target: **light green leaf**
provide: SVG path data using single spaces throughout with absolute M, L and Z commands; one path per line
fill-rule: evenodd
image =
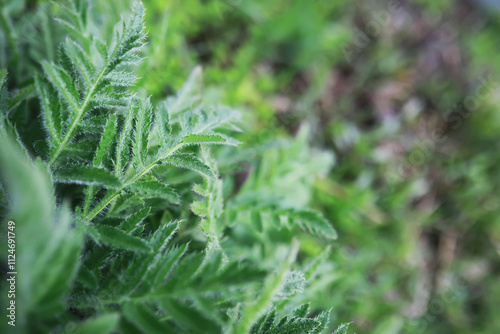
M 194 134 L 190 134 L 192 135 L 184 136 L 181 141 L 184 144 L 189 145 L 210 144 L 223 144 L 227 142 L 226 138 L 224 138 L 220 135 L 214 135 Z
M 205 217 L 205 216 L 209 215 L 209 211 L 205 203 L 199 202 L 200 201 L 196 201 L 192 203 L 190 207 L 192 212 L 201 217 Z
M 305 229 L 318 236 L 333 240 L 337 238 L 337 234 L 335 230 L 328 221 L 319 213 L 315 211 L 311 210 L 301 210 L 297 211 L 293 211 L 291 214 L 293 221 L 297 223 L 301 228 Z
M 351 323 L 345 323 L 338 326 L 338 327 L 334 332 L 334 334 L 348 334 L 348 328 L 350 324 Z

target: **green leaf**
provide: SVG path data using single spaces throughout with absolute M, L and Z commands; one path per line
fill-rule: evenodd
M 205 203 L 199 202 L 200 201 L 196 201 L 192 203 L 190 207 L 192 211 L 192 212 L 201 217 L 205 217 L 205 216 L 209 215 L 209 211 Z
M 276 314 L 276 310 L 274 309 L 262 318 L 253 328 L 252 333 L 257 334 L 276 334 L 299 333 L 314 333 L 318 334 L 328 325 L 329 315 L 327 312 L 323 312 L 313 319 L 307 318 L 309 311 L 309 304 L 304 304 L 293 310 L 291 314 L 282 318 L 279 322 L 275 323 Z
M 64 45 L 64 48 L 68 57 L 81 74 L 88 88 L 91 85 L 94 78 L 96 69 L 87 55 L 80 45 L 69 39 L 67 39 Z
M 164 224 L 159 228 L 155 232 L 149 241 L 150 246 L 152 247 L 154 251 L 159 253 L 166 249 L 167 246 L 171 240 L 177 232 L 180 227 L 181 221 L 174 220 L 168 223 Z
M 97 149 L 93 162 L 94 167 L 106 167 L 107 165 L 106 163 L 109 158 L 110 160 L 112 148 L 114 147 L 115 141 L 117 121 L 117 115 L 110 115 L 105 127 L 104 132 L 101 138 L 101 141 Z
M 304 318 L 295 318 L 288 321 L 273 328 L 266 333 L 271 334 L 278 334 L 299 333 L 310 333 L 317 327 L 321 325 L 321 323 L 314 319 Z
M 52 167 L 75 136 L 80 123 L 88 112 L 97 108 L 103 108 L 126 106 L 130 95 L 129 91 L 121 91 L 113 90 L 109 84 L 113 82 L 113 78 L 116 74 L 115 70 L 120 66 L 127 65 L 138 64 L 141 58 L 133 52 L 143 46 L 145 37 L 144 30 L 144 9 L 141 3 L 136 3 L 132 16 L 127 23 L 120 22 L 115 28 L 114 38 L 108 48 L 101 43 L 99 38 L 91 37 L 87 38 L 83 32 L 84 26 L 79 17 L 76 24 L 69 24 L 82 44 L 81 48 L 74 44 L 68 42 L 66 52 L 61 53 L 60 66 L 46 62 L 41 63 L 49 79 L 62 97 L 68 102 L 71 110 L 71 118 L 63 138 L 49 159 L 49 167 Z M 85 56 L 81 51 L 91 49 L 92 43 L 103 57 L 102 61 L 95 61 L 97 64 L 94 76 L 91 70 L 94 65 Z M 80 77 L 72 78 L 68 73 L 70 67 L 76 67 L 86 85 L 79 85 L 80 92 L 74 84 Z M 81 14 L 86 11 L 82 9 Z
M 99 108 L 117 108 L 126 107 L 129 102 L 130 96 L 128 92 L 117 92 L 107 91 L 100 93 L 95 93 L 88 104 L 88 110 Z
M 81 134 L 95 134 L 102 135 L 103 128 L 105 127 L 107 122 L 108 122 L 108 115 L 104 115 L 100 116 L 95 116 L 82 120 L 79 125 L 78 128 L 77 132 Z
M 168 111 L 167 111 L 165 103 L 162 103 L 156 110 L 156 116 L 158 131 L 158 140 L 161 146 L 166 145 L 170 139 L 171 132 L 171 128 Z
M 146 164 L 147 155 L 148 149 L 148 138 L 150 126 L 152 122 L 152 107 L 149 98 L 145 100 L 141 100 L 136 107 L 135 111 L 136 115 L 135 133 L 133 145 L 134 162 L 137 166 L 141 166 Z
M 205 164 L 200 160 L 191 154 L 183 153 L 174 154 L 169 156 L 165 162 L 175 166 L 192 170 L 201 174 L 204 176 L 213 178 L 215 176 L 212 170 Z
M 168 200 L 173 203 L 179 203 L 179 197 L 175 191 L 170 187 L 158 181 L 142 181 L 131 184 L 127 188 L 127 190 L 136 193 L 144 195 L 151 197 L 156 197 Z
M 330 319 L 330 314 L 331 310 L 327 311 L 329 312 L 322 312 L 314 319 L 322 323 L 311 333 L 315 334 L 319 334 L 324 330 L 328 328 L 328 324 Z
M 135 74 L 127 71 L 122 71 L 114 70 L 106 75 L 103 79 L 103 81 L 112 86 L 123 87 L 127 87 L 132 86 L 135 84 L 136 80 L 137 79 Z
M 135 109 L 133 103 L 131 102 L 128 107 L 124 126 L 120 134 L 118 145 L 116 151 L 116 164 L 115 169 L 117 175 L 121 175 L 126 164 L 129 159 L 130 155 L 130 148 L 131 138 L 133 127 L 134 113 Z
M 255 325 L 252 331 L 252 334 L 265 333 L 267 333 L 274 325 L 277 313 L 275 308 L 273 308 L 270 312 L 263 316 L 262 317 L 260 321 Z
M 69 157 L 76 160 L 83 161 L 91 158 L 93 154 L 94 146 L 88 141 L 82 141 L 78 142 L 73 142 L 72 144 L 68 145 L 64 154 L 63 155 L 67 157 Z
M 225 138 L 220 135 L 212 135 L 196 134 L 193 134 L 182 137 L 181 143 L 189 145 L 210 144 L 223 144 L 227 142 L 226 138 Z
M 105 169 L 81 165 L 74 165 L 72 166 L 68 166 L 57 169 L 54 173 L 54 177 L 57 182 L 64 183 L 90 185 L 96 185 L 111 189 L 121 187 L 121 182 L 115 176 Z
M 182 257 L 186 252 L 188 248 L 188 244 L 184 244 L 184 245 L 170 249 L 167 254 L 157 260 L 152 270 L 150 275 L 152 279 L 152 286 L 157 286 L 161 284 L 163 280 L 167 279 L 169 274 L 171 273 L 173 269 L 179 262 Z
M 69 32 L 72 37 L 81 41 L 88 41 L 81 31 L 69 22 L 63 19 L 59 18 L 54 18 L 54 20 L 64 26 Z
M 151 250 L 149 246 L 140 238 L 135 237 L 128 234 L 117 228 L 112 227 L 108 226 L 97 225 L 88 226 L 89 229 L 93 229 L 99 234 L 99 239 L 95 241 L 108 245 L 133 251 L 142 252 L 150 252 Z
M 278 298 L 286 299 L 298 293 L 303 292 L 306 284 L 306 281 L 302 272 L 292 271 L 287 276 L 284 282 L 283 288 L 281 292 L 277 294 Z
M 106 74 L 107 74 L 114 70 L 119 63 L 125 61 L 130 64 L 138 63 L 140 59 L 132 52 L 135 50 L 143 46 L 145 37 L 144 28 L 145 30 L 144 19 L 145 10 L 142 2 L 139 1 L 134 3 L 132 14 L 127 23 L 123 24 L 123 28 L 121 30 L 118 25 L 115 29 L 115 39 L 112 44 L 114 46 L 109 52 L 107 57 L 109 64 Z
M 44 124 L 47 128 L 51 136 L 58 145 L 61 141 L 62 121 L 59 100 L 57 97 L 57 93 L 48 85 L 43 82 L 39 75 L 35 75 L 35 82 L 41 102 L 44 120 Z
M 119 189 L 115 191 L 121 196 L 118 196 L 109 213 L 113 216 L 117 216 L 121 212 L 124 210 L 139 206 L 141 210 L 145 205 L 144 199 L 143 201 L 144 196 L 139 194 L 123 192 Z
M 319 213 L 315 211 L 309 210 L 300 210 L 298 211 L 293 211 L 291 214 L 292 219 L 302 228 L 309 231 L 314 234 L 318 236 L 333 240 L 337 238 L 337 233 L 328 221 Z
M 268 313 L 263 323 L 262 327 L 262 331 L 265 332 L 266 332 L 271 329 L 274 324 L 275 319 L 277 314 L 276 309 L 274 309 L 269 313 Z
M 123 223 L 120 228 L 125 231 L 129 232 L 131 231 L 139 224 L 145 219 L 147 218 L 150 212 L 151 208 L 147 207 L 149 208 L 144 208 L 132 214 L 128 217 L 126 219 Z
M 116 133 L 116 126 L 117 119 L 116 115 L 111 115 L 108 119 L 103 133 L 93 161 L 93 166 L 98 168 L 107 167 L 108 163 L 107 163 L 111 156 L 111 152 L 114 146 L 115 139 Z M 84 212 L 88 213 L 94 197 L 96 188 L 92 185 L 85 190 Z
M 334 334 L 348 334 L 348 328 L 350 324 L 351 323 L 344 323 L 340 325 L 339 325 L 337 329 L 334 332 Z
M 293 317 L 305 318 L 309 312 L 310 306 L 310 304 L 308 303 L 300 306 L 294 310 L 293 309 L 292 316 Z
M 68 73 L 64 69 L 59 67 L 52 63 L 46 61 L 42 61 L 41 64 L 48 78 L 52 84 L 56 87 L 58 91 L 71 108 L 74 115 L 76 118 L 76 114 L 79 108 L 79 93 L 72 79 Z

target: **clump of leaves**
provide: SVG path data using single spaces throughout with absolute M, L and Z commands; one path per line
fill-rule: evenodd
M 275 271 L 251 256 L 243 257 L 226 246 L 227 231 L 238 221 L 227 222 L 235 215 L 224 215 L 224 189 L 215 158 L 209 147 L 215 145 L 238 145 L 230 134 L 238 129 L 239 113 L 229 108 L 206 106 L 198 95 L 201 70 L 196 68 L 179 93 L 154 107 L 149 99 L 131 91 L 136 79 L 132 67 L 140 62 L 142 49 L 145 43 L 144 10 L 142 3 L 135 3 L 131 17 L 116 26 L 113 39 L 107 43 L 97 36 L 88 15 L 88 6 L 72 2 L 58 5 L 63 17 L 58 20 L 70 35 L 60 46 L 58 62 L 40 61 L 42 73 L 35 73 L 36 94 L 40 102 L 40 117 L 47 138 L 31 143 L 24 143 L 9 112 L 32 95 L 6 91 L 6 70 L 0 71 L 0 161 L 3 181 L 1 191 L 2 213 L 16 222 L 19 248 L 18 269 L 20 273 L 18 326 L 31 333 L 64 332 L 71 328 L 90 333 L 136 332 L 151 333 L 319 333 L 328 326 L 328 311 L 309 318 L 309 306 L 302 306 L 275 323 L 278 308 L 283 309 L 284 301 L 303 291 L 306 279 L 302 273 L 292 270 L 300 246 L 294 237 L 284 257 L 276 251 Z M 253 182 L 234 200 L 232 211 L 245 211 L 259 221 L 261 215 L 270 215 L 269 225 L 285 221 L 288 228 L 295 225 L 313 234 L 333 239 L 337 236 L 329 222 L 320 214 L 300 206 L 295 208 L 263 196 L 261 207 L 248 208 L 262 189 L 251 190 L 258 183 Z M 194 195 L 198 199 L 187 204 Z M 192 225 L 199 220 L 199 228 Z

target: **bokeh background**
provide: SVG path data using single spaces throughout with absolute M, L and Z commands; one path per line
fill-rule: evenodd
M 270 189 L 290 203 L 306 204 L 324 213 L 338 231 L 338 241 L 322 244 L 302 236 L 302 249 L 315 256 L 332 247 L 314 282 L 300 298 L 312 302 L 313 309 L 332 309 L 332 320 L 337 323 L 352 321 L 351 332 L 380 334 L 403 333 L 476 333 L 491 334 L 500 333 L 498 306 L 500 302 L 500 208 L 498 168 L 500 161 L 500 78 L 500 2 L 493 0 L 336 1 L 320 0 L 144 0 L 149 40 L 145 60 L 139 71 L 139 92 L 159 101 L 178 90 L 196 65 L 203 66 L 204 99 L 238 108 L 243 114 L 240 150 L 221 150 L 217 153 L 228 188 Z M 7 14 L 16 18 L 17 35 L 25 38 L 30 50 L 22 50 L 23 44 L 10 45 L 14 52 L 30 55 L 13 62 L 5 48 L 0 49 L 0 67 L 10 66 L 12 86 L 30 79 L 23 76 L 40 58 L 56 59 L 56 46 L 64 36 L 58 34 L 48 2 L 6 1 L 2 8 L 2 25 Z M 94 16 L 101 20 L 102 32 L 111 32 L 115 22 L 130 9 L 130 1 L 94 1 Z M 235 247 L 234 252 L 250 251 L 252 239 L 243 232 L 234 234 L 248 241 L 248 249 Z M 261 174 L 248 185 L 248 175 L 257 165 Z M 243 205 L 228 196 L 228 210 Z M 269 234 L 266 243 L 279 243 L 279 236 Z M 33 132 L 26 123 L 26 141 Z M 8 37 L 1 35 L 3 45 L 9 45 Z

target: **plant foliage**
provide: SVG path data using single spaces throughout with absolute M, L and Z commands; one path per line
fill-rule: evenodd
M 41 59 L 33 71 L 34 82 L 11 91 L 6 87 L 10 76 L 5 69 L 0 72 L 0 147 L 2 216 L 17 223 L 19 308 L 17 328 L 30 333 L 65 333 L 70 329 L 86 333 L 319 333 L 328 327 L 329 313 L 325 311 L 311 317 L 307 303 L 277 321 L 278 313 L 283 313 L 298 302 L 291 299 L 302 293 L 315 268 L 302 272 L 302 265 L 295 262 L 300 245 L 292 234 L 302 231 L 327 242 L 336 238 L 336 233 L 328 220 L 307 206 L 307 199 L 291 202 L 280 185 L 294 180 L 308 188 L 313 174 L 298 175 L 278 151 L 270 154 L 240 192 L 229 202 L 223 176 L 218 167 L 215 151 L 220 146 L 237 146 L 239 142 L 230 136 L 239 129 L 240 113 L 227 107 L 207 105 L 200 97 L 201 68 L 196 68 L 179 92 L 156 105 L 134 86 L 137 80 L 134 69 L 141 61 L 146 39 L 143 4 L 135 3 L 129 17 L 116 25 L 110 40 L 100 37 L 87 2 L 71 1 L 51 5 L 58 14 L 59 31 L 65 31 L 67 36 L 59 45 L 56 59 Z M 240 241 L 235 236 L 240 228 L 257 237 L 267 230 L 284 231 L 283 246 L 264 262 L 235 248 Z M 18 124 L 22 105 L 34 105 L 43 136 L 32 141 L 27 140 Z M 307 130 L 291 146 L 295 155 L 310 154 L 328 170 L 332 162 L 328 155 L 307 152 Z M 264 184 L 273 155 L 277 160 L 276 175 L 271 182 Z M 264 239 L 254 244 L 264 246 Z

